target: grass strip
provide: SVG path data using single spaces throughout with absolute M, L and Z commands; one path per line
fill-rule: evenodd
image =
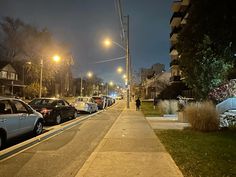
M 186 177 L 236 177 L 236 131 L 223 131 L 206 133 L 198 132 L 190 130 L 182 130 L 184 131 L 176 130 L 156 130 L 155 132 L 162 142 L 184 175 Z

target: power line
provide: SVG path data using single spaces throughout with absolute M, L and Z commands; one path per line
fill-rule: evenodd
M 124 59 L 126 59 L 126 56 L 121 57 L 115 58 L 103 60 L 101 61 L 95 62 L 96 64 L 108 62 L 113 61 Z

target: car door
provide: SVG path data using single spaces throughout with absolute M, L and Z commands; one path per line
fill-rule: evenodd
M 20 132 L 23 133 L 29 132 L 33 130 L 36 117 L 32 115 L 31 114 L 29 110 L 26 105 L 22 102 L 18 100 L 13 100 L 12 102 L 15 107 L 15 110 L 18 115 L 19 115 L 20 123 Z
M 67 108 L 66 110 L 65 104 L 63 100 L 58 100 L 57 103 L 57 108 L 60 113 L 62 119 L 63 118 L 64 119 L 68 117 Z
M 0 126 L 6 130 L 7 135 L 7 139 L 17 136 L 20 134 L 20 118 L 18 114 L 16 113 L 14 113 L 12 106 L 9 100 L 0 100 Z
M 73 117 L 74 113 L 75 113 L 74 108 L 67 102 L 68 101 L 62 100 L 64 103 L 65 108 L 67 113 L 67 117 Z
M 93 112 L 97 111 L 96 110 L 96 106 L 95 108 L 96 104 L 93 98 L 90 98 L 90 102 Z

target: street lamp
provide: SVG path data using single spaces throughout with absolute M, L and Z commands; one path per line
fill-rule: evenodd
M 123 68 L 119 66 L 117 69 L 117 71 L 120 75 L 123 71 Z
M 55 55 L 54 54 L 53 59 L 55 62 L 58 62 L 62 59 L 61 58 L 59 55 Z
M 83 94 L 82 95 L 83 87 L 83 76 L 81 73 L 81 77 L 80 90 L 80 95 L 82 98 Z M 87 71 L 87 77 L 89 78 L 93 77 L 93 72 L 89 71 L 88 73 Z
M 42 94 L 42 87 L 43 73 L 43 66 L 44 62 L 42 57 L 41 59 L 40 62 L 40 83 L 39 94 L 39 98 L 41 98 Z M 56 55 L 55 54 L 52 58 L 55 62 L 59 62 L 61 58 L 60 56 Z
M 127 108 L 130 108 L 130 85 L 131 71 L 130 66 L 131 62 L 130 62 L 129 45 L 129 29 L 128 27 L 127 32 L 126 47 L 124 47 L 118 43 L 114 41 L 113 41 L 108 38 L 104 40 L 104 44 L 106 47 L 110 47 L 112 43 L 113 44 L 114 44 L 122 49 L 126 52 L 126 69 L 127 85 L 126 83 L 127 87 Z M 128 25 L 129 23 L 129 18 L 127 15 L 127 27 L 130 25 Z

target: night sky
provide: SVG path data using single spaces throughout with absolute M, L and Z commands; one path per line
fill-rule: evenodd
M 114 41 L 121 43 L 120 34 L 121 33 L 118 14 L 115 8 L 114 0 L 0 0 L 0 17 L 7 16 L 18 18 L 39 28 L 47 27 L 53 34 L 55 38 L 68 44 L 71 48 L 75 61 L 75 65 L 73 68 L 74 77 L 78 77 L 82 73 L 86 73 L 89 69 L 97 75 L 107 81 L 113 80 L 120 84 L 122 83 L 122 79 L 116 72 L 117 66 L 125 66 L 125 60 L 120 60 L 107 63 L 95 64 L 95 62 L 112 58 L 121 57 L 125 55 L 124 51 L 117 46 L 113 46 L 107 50 L 102 44 L 102 40 L 106 37 L 110 37 Z M 171 6 L 172 0 L 123 0 L 124 11 L 124 15 L 130 14 L 130 46 L 133 70 L 137 70 L 142 67 L 149 67 L 153 64 L 158 62 L 166 65 L 166 70 L 169 70 L 169 34 L 170 32 L 169 21 L 171 17 Z

